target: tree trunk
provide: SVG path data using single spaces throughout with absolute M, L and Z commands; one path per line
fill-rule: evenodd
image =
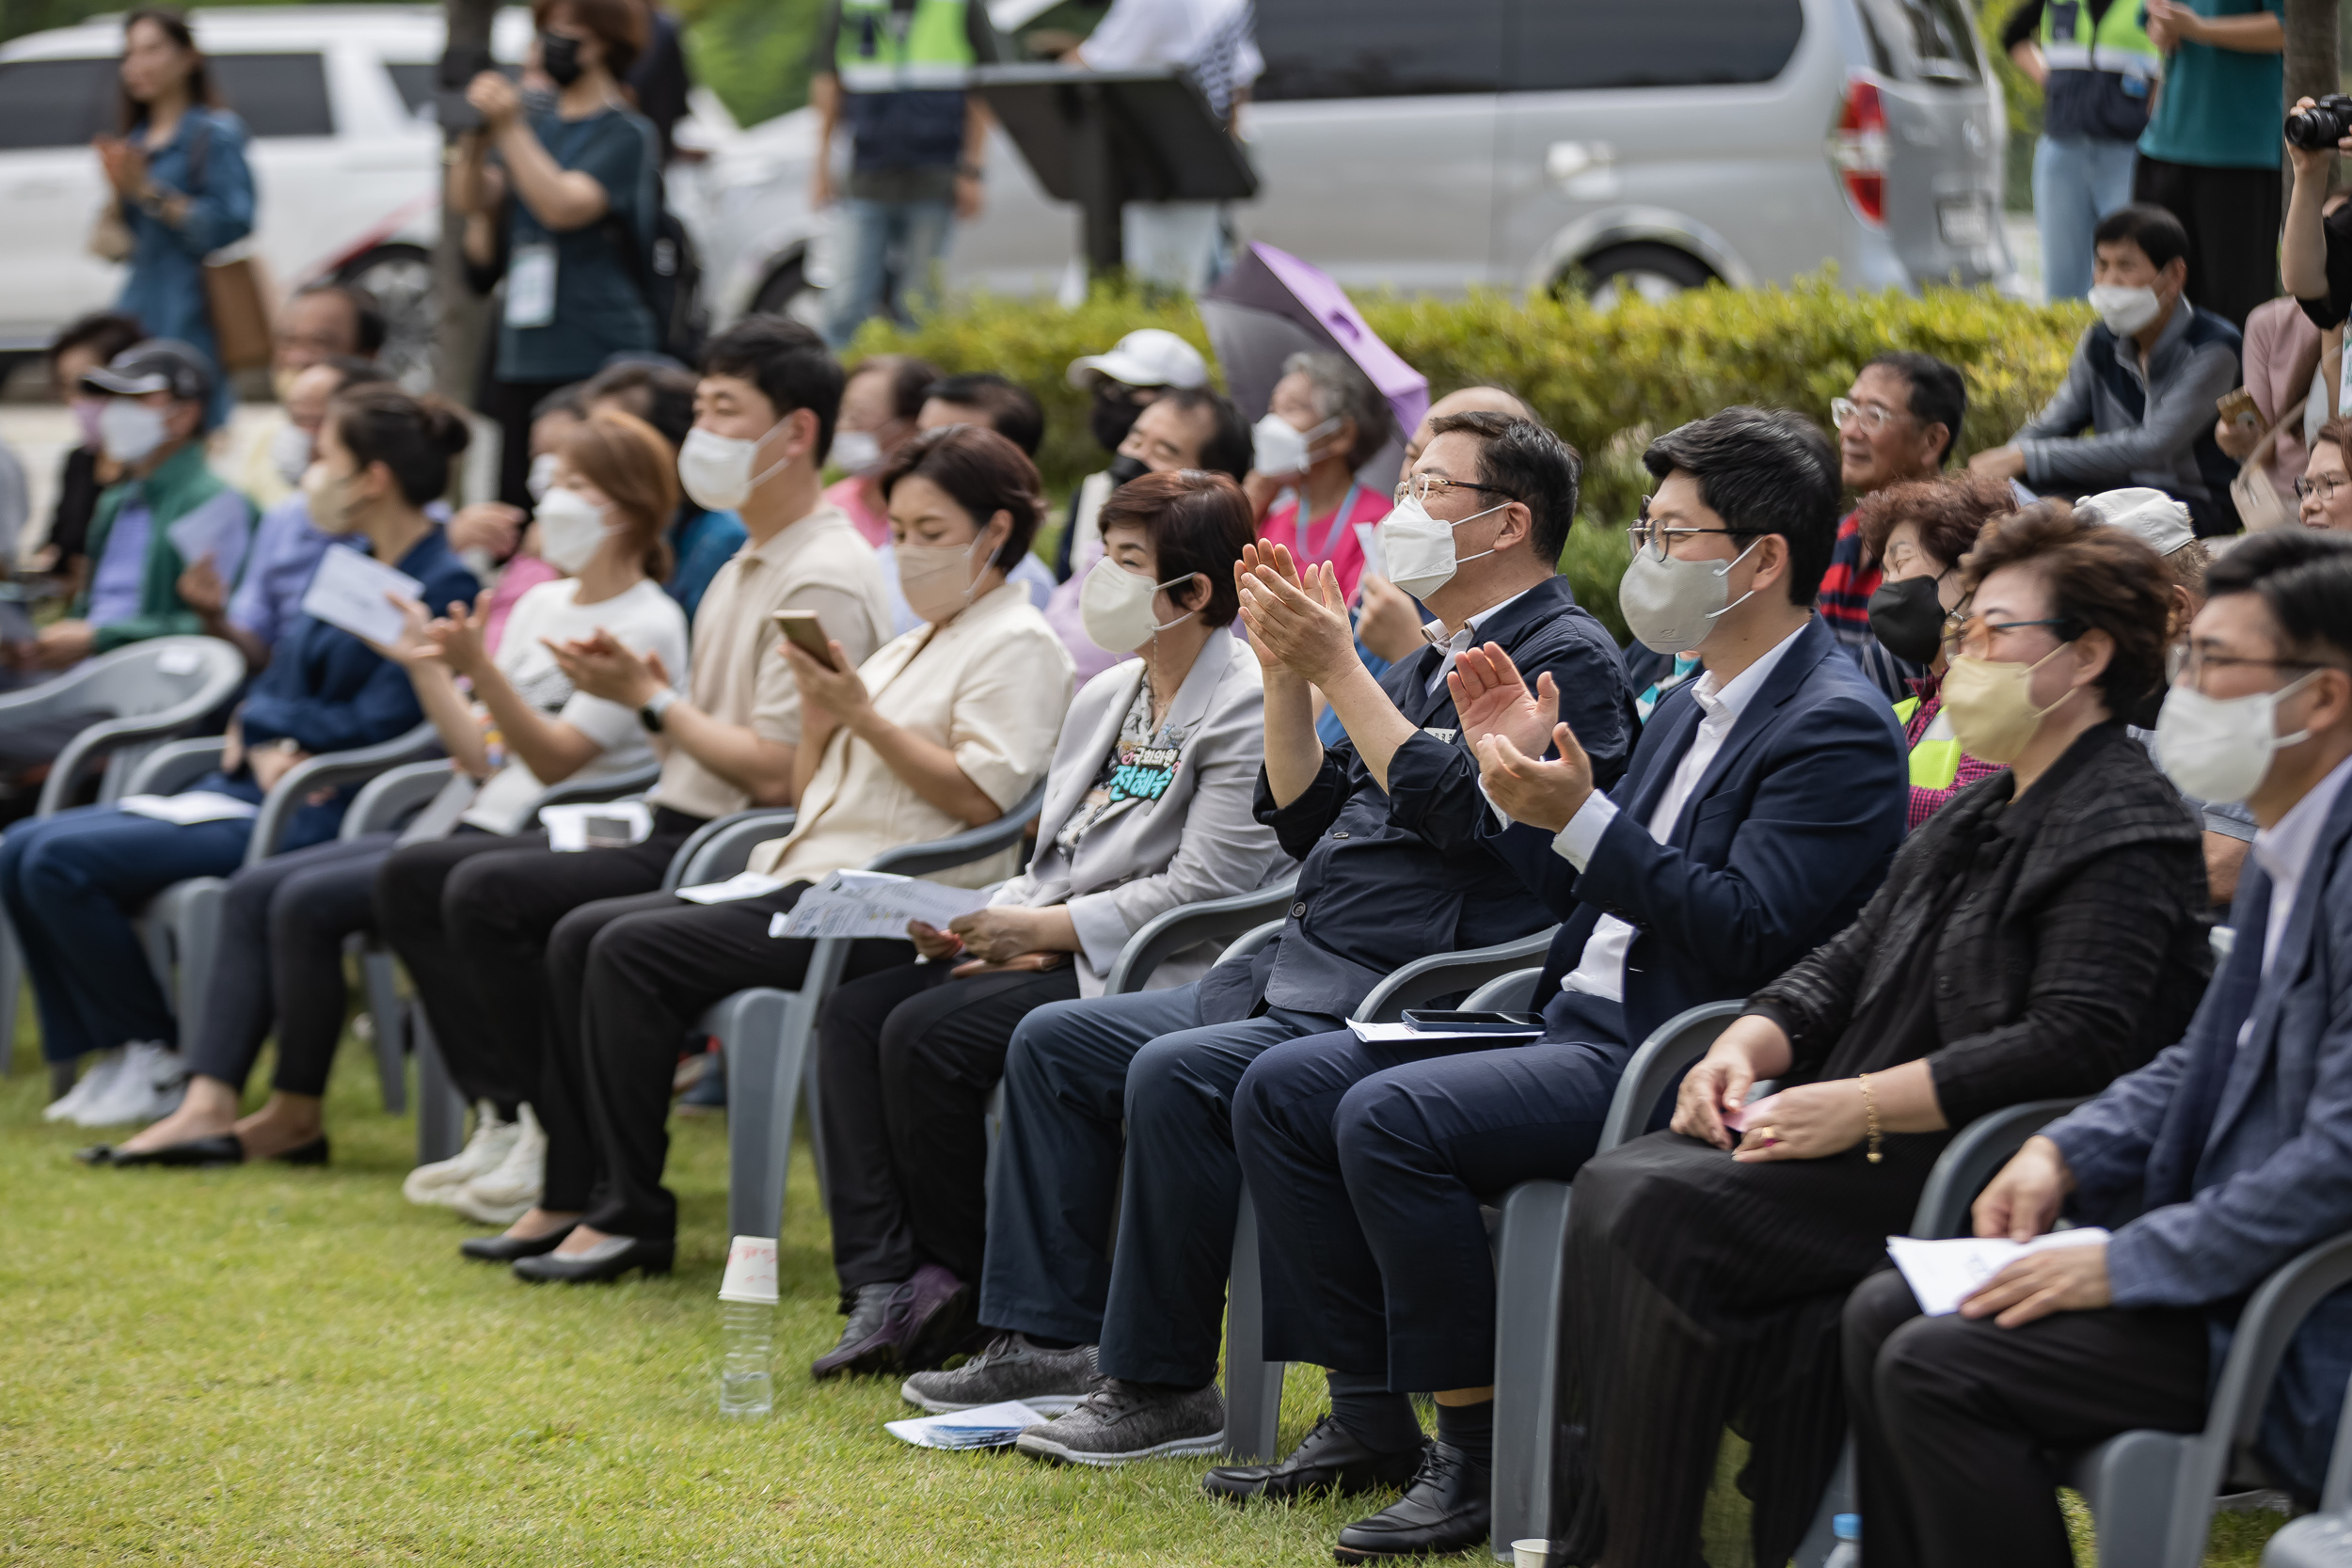
M 460 247 L 464 218 L 448 204 L 445 164 L 444 195 L 439 240 L 435 254 L 435 282 L 439 309 L 435 350 L 436 388 L 444 396 L 469 408 L 474 404 L 489 318 L 488 301 L 474 294 L 467 285 Z M 487 50 L 497 0 L 446 0 L 448 46 Z M 453 149 L 456 138 L 453 133 L 445 144 Z
M 2285 0 L 2284 103 L 2290 105 L 2303 96 L 2317 98 L 2339 90 L 2338 0 Z

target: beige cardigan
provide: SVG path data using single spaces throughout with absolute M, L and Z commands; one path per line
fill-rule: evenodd
M 1072 695 L 1075 670 L 1070 657 L 1020 584 L 1007 583 L 977 601 L 945 626 L 925 625 L 885 644 L 859 668 L 877 712 L 893 723 L 951 750 L 965 775 L 1001 809 L 1009 809 L 1045 776 Z M 889 848 L 950 836 L 971 827 L 925 801 L 870 746 L 840 728 L 833 733 L 803 797 L 792 834 L 756 847 L 748 869 L 793 880 L 815 880 L 836 869 L 860 866 Z M 975 864 L 934 874 L 935 881 L 977 888 L 1016 873 L 1027 849 L 1023 844 Z

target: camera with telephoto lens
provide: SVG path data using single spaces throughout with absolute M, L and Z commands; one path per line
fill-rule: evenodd
M 2307 150 L 2330 149 L 2352 132 L 2352 96 L 2330 94 L 2317 99 L 2310 109 L 2289 113 L 2284 123 L 2284 137 L 2291 145 Z

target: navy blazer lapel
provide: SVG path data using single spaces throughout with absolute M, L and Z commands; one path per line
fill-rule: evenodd
M 1694 737 L 1704 715 L 1692 696 L 1653 713 L 1649 725 L 1660 728 L 1659 741 L 1645 759 L 1637 754 L 1637 767 L 1629 769 L 1619 786 L 1627 795 L 1617 804 L 1646 829 L 1649 818 L 1673 774 Z
M 1722 746 L 1692 793 L 1687 807 L 1708 798 L 1750 746 L 1777 721 L 1778 711 L 1801 688 L 1826 657 L 1845 657 L 1818 616 L 1800 628 L 1756 694 L 1742 710 Z M 1681 824 L 1676 823 L 1672 830 L 1678 834 Z

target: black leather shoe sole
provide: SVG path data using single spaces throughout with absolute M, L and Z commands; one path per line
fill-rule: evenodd
M 532 1238 L 515 1238 L 504 1235 L 466 1239 L 460 1245 L 461 1256 L 469 1259 L 489 1262 L 512 1262 L 521 1259 L 538 1257 L 553 1251 L 571 1232 L 573 1226 L 565 1225 Z
M 510 1266 L 516 1277 L 535 1283 L 586 1284 L 614 1281 L 633 1270 L 641 1270 L 648 1275 L 665 1275 L 673 1271 L 675 1242 L 655 1243 L 630 1238 L 628 1247 L 572 1259 L 548 1254 L 517 1259 Z

